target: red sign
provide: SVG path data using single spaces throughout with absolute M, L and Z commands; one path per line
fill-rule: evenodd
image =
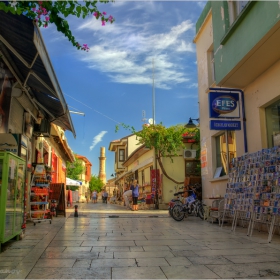
M 156 189 L 158 189 L 160 181 L 160 174 L 159 169 L 153 169 L 152 171 L 151 169 L 150 175 L 151 179 L 150 179 L 152 191 L 152 194 L 155 195 L 156 191 Z

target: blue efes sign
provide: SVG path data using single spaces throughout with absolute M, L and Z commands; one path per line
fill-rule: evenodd
M 210 92 L 209 95 L 209 106 L 210 118 L 240 118 L 239 101 L 239 95 L 238 93 L 216 92 Z

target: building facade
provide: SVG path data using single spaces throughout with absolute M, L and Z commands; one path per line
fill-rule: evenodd
M 91 167 L 92 165 L 90 161 L 84 156 L 80 155 L 76 155 L 76 159 L 80 161 L 82 164 L 84 168 L 84 172 L 80 175 L 79 181 L 83 182 L 82 183 L 82 184 L 79 188 L 79 201 L 81 202 L 85 202 L 86 200 L 85 196 L 88 195 L 90 195 L 89 187 L 89 183 L 91 178 Z
M 30 19 L 24 16 L 20 16 L 14 15 L 0 11 L 0 132 L 0 150 L 9 151 L 22 158 L 26 161 L 26 169 L 25 178 L 26 182 L 24 191 L 25 195 L 24 208 L 26 212 L 30 208 L 28 196 L 30 192 L 30 185 L 32 174 L 37 163 L 43 163 L 51 173 L 51 183 L 60 183 L 65 185 L 65 181 L 66 161 L 72 162 L 74 158 L 73 154 L 67 143 L 64 133 L 65 129 L 71 131 L 75 137 L 75 132 L 67 105 L 54 71 L 38 26 Z
M 156 190 L 153 183 L 156 175 L 157 176 L 159 203 L 159 208 L 165 209 L 179 187 L 183 186 L 186 177 L 191 176 L 192 178 L 192 183 L 198 183 L 201 181 L 200 172 L 198 168 L 199 160 L 196 159 L 196 151 L 198 147 L 191 137 L 182 137 L 182 141 L 185 145 L 185 148 L 178 151 L 178 156 L 172 156 L 172 160 L 168 157 L 163 157 L 162 161 L 165 172 L 172 178 L 173 178 L 181 184 L 176 184 L 165 175 L 159 164 L 155 162 L 155 153 L 154 149 L 148 149 L 143 145 L 139 146 L 135 135 L 131 135 L 118 140 L 112 141 L 109 146 L 109 150 L 115 152 L 115 168 L 116 176 L 115 183 L 121 193 L 123 193 L 130 185 L 133 179 L 137 179 L 140 187 L 140 197 L 143 196 L 154 197 Z M 122 149 L 124 152 L 124 157 L 120 156 L 122 153 Z
M 200 113 L 201 148 L 206 157 L 206 162 L 202 170 L 203 194 L 205 199 L 224 195 L 229 173 L 231 159 L 247 153 L 255 152 L 265 148 L 270 148 L 280 144 L 280 96 L 279 91 L 280 81 L 279 77 L 280 71 L 280 25 L 279 14 L 280 8 L 278 2 L 270 1 L 208 1 L 197 23 L 195 42 L 197 50 L 198 82 Z M 213 130 L 210 125 L 211 118 L 210 113 L 209 92 L 221 92 L 221 89 L 226 93 L 237 93 L 239 97 L 240 115 L 239 119 L 241 126 L 241 130 Z

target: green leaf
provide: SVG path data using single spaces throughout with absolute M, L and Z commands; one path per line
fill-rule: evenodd
M 81 11 L 81 6 L 77 6 L 76 9 L 76 10 L 80 15 Z

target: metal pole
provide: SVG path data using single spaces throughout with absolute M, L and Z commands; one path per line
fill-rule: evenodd
M 158 185 L 157 170 L 157 152 L 158 154 L 156 147 L 154 152 L 155 154 L 155 183 L 156 187 L 155 196 L 155 209 L 159 209 L 158 189 Z M 152 99 L 153 97 L 152 101 L 153 109 L 152 107 L 153 113 L 153 125 L 155 125 L 155 96 L 154 79 L 154 58 L 153 61 L 153 82 Z
M 155 97 L 154 82 L 154 58 L 153 60 L 153 82 L 152 97 L 152 103 L 153 109 L 152 107 L 153 117 L 153 126 L 155 123 Z

